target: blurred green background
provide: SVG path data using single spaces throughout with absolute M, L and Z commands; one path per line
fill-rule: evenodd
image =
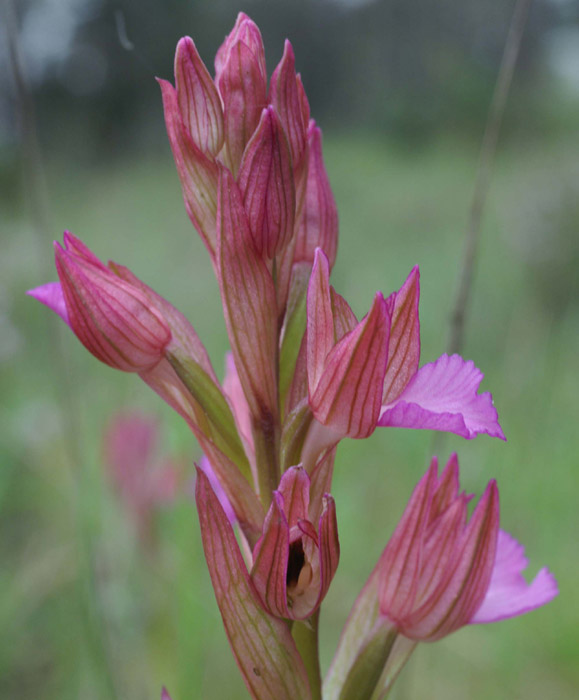
M 36 216 L 44 187 L 37 161 L 29 160 L 32 108 L 22 109 L 5 42 L 0 53 L 0 224 L 3 238 L 0 265 L 1 468 L 0 482 L 0 697 L 24 700 L 156 699 L 165 683 L 175 700 L 247 697 L 225 637 L 204 562 L 194 506 L 187 487 L 172 506 L 158 510 L 155 548 L 144 548 L 103 467 L 102 435 L 114 411 L 135 408 L 160 418 L 164 453 L 185 457 L 191 471 L 199 450 L 185 426 L 136 377 L 115 372 L 94 360 L 57 318 L 23 294 L 29 288 L 54 278 L 51 243 L 66 227 L 82 238 L 101 258 L 121 261 L 189 316 L 221 373 L 227 341 L 216 284 L 204 248 L 186 216 L 164 128 L 159 92 L 153 76 L 171 77 L 174 46 L 182 34 L 192 35 L 208 65 L 241 8 L 261 25 L 270 70 L 280 58 L 284 36 L 292 39 L 314 115 L 324 130 L 326 164 L 338 204 L 342 235 L 332 282 L 360 314 L 366 310 L 376 288 L 388 293 L 400 286 L 414 263 L 421 267 L 422 362 L 432 361 L 445 350 L 468 212 L 486 115 L 514 3 L 461 0 L 246 2 L 243 7 L 229 1 L 24 0 L 7 26 L 20 50 L 46 170 L 47 216 Z M 576 698 L 579 691 L 578 507 L 577 502 L 579 370 L 579 11 L 575 2 L 536 0 L 532 7 L 503 128 L 483 229 L 463 355 L 485 370 L 484 390 L 492 390 L 508 443 L 481 437 L 471 443 L 451 436 L 435 444 L 442 459 L 458 450 L 465 489 L 480 494 L 490 477 L 499 479 L 503 527 L 526 545 L 530 576 L 547 564 L 558 578 L 561 596 L 542 610 L 492 626 L 466 628 L 437 644 L 420 646 L 399 682 L 393 698 L 498 699 Z M 339 449 L 334 482 L 342 547 L 340 568 L 322 609 L 322 662 L 327 668 L 348 610 L 386 542 L 434 447 L 431 433 L 379 429 L 368 441 L 345 441 Z

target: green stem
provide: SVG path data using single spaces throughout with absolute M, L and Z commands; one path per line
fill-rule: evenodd
M 280 452 L 280 441 L 279 426 L 273 416 L 270 416 L 271 420 L 263 421 L 259 424 L 253 424 L 253 432 L 256 466 L 257 470 L 259 494 L 264 507 L 268 508 L 272 499 L 272 492 L 278 487 L 280 476 L 279 456 Z
M 370 700 L 385 700 L 387 697 L 394 683 L 416 647 L 418 642 L 400 636 L 396 639 L 387 662 L 379 681 Z
M 321 700 L 322 696 L 322 683 L 319 659 L 318 630 L 319 624 L 319 609 L 307 621 L 295 621 L 292 628 L 292 634 L 298 650 L 304 662 L 309 680 L 312 700 Z
M 369 700 L 374 697 L 374 692 L 381 678 L 382 673 L 398 634 L 397 630 L 389 625 L 377 624 L 359 653 L 354 663 L 350 669 L 342 687 L 339 698 L 341 700 Z

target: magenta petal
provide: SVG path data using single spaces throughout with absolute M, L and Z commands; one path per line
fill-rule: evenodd
M 470 621 L 470 624 L 485 623 L 497 621 L 519 615 L 539 607 L 551 601 L 558 593 L 557 583 L 553 575 L 545 568 L 541 569 L 529 585 L 521 573 L 528 566 L 528 561 L 524 555 L 524 547 L 506 532 L 500 530 L 494 567 L 489 587 L 482 603 Z
M 161 700 L 171 700 L 171 697 L 166 689 L 166 688 L 163 687 L 161 696 Z
M 458 355 L 449 356 L 445 354 L 436 361 L 423 366 L 415 375 L 398 399 L 390 404 L 383 406 L 378 426 L 386 426 L 436 430 L 453 432 L 468 439 L 474 438 L 477 434 L 484 433 L 504 439 L 504 434 L 498 422 L 498 416 L 490 393 L 476 393 L 484 374 L 470 361 L 466 361 Z
M 70 323 L 62 289 L 60 282 L 51 282 L 27 291 L 28 295 L 36 299 L 56 313 L 70 326 Z

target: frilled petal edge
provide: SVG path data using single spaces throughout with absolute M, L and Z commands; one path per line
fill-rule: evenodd
M 498 422 L 498 416 L 490 393 L 477 393 L 484 374 L 470 361 L 466 361 L 458 355 L 449 356 L 445 354 L 434 362 L 424 365 L 414 376 L 397 400 L 383 406 L 377 426 L 403 427 L 417 429 L 426 429 L 452 432 L 470 439 L 481 433 L 505 439 L 504 434 Z

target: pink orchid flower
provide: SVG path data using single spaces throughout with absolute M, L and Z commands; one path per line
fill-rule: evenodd
M 542 569 L 529 586 L 520 573 L 527 563 L 523 555 L 523 548 L 509 534 L 499 531 L 499 501 L 496 483 L 491 481 L 467 523 L 467 504 L 471 497 L 459 492 L 458 461 L 453 454 L 441 475 L 437 476 L 436 458 L 415 489 L 401 519 L 376 568 L 380 613 L 393 623 L 403 636 L 420 641 L 435 641 L 468 624 L 489 622 L 515 616 L 544 605 L 558 594 L 556 581 L 547 569 Z
M 322 503 L 310 502 L 310 477 L 301 466 L 289 468 L 283 475 L 278 490 L 274 492 L 272 503 L 265 519 L 262 536 L 254 548 L 251 577 L 265 609 L 274 616 L 289 619 L 304 619 L 311 616 L 320 605 L 328 589 L 337 567 L 339 559 L 339 547 L 334 499 L 327 493 L 322 498 Z
M 477 392 L 484 374 L 470 361 L 466 361 L 457 355 L 443 355 L 438 360 L 419 369 L 420 339 L 418 311 L 419 291 L 419 270 L 415 267 L 401 289 L 384 300 L 379 294 L 371 312 L 359 323 L 348 304 L 329 284 L 329 264 L 324 251 L 317 249 L 308 290 L 307 358 L 310 409 L 318 421 L 335 433 L 336 439 L 346 436 L 358 438 L 370 435 L 377 426 L 401 427 L 449 431 L 470 439 L 481 433 L 505 439 L 490 394 Z M 380 315 L 376 314 L 376 304 L 381 306 Z

